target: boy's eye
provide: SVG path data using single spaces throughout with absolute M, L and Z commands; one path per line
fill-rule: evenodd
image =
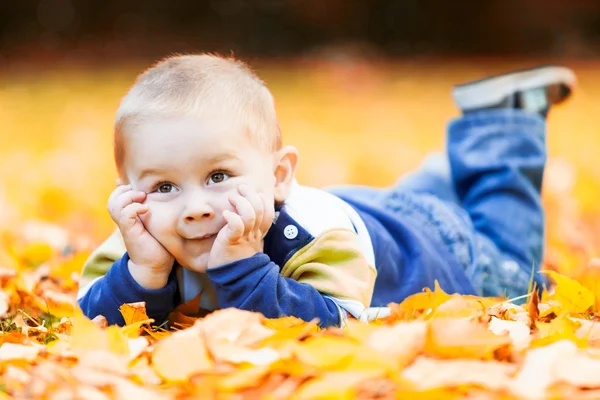
M 161 184 L 157 187 L 157 191 L 160 193 L 169 193 L 173 191 L 173 185 L 164 183 L 165 184 Z
M 226 173 L 218 172 L 220 173 L 215 173 L 211 175 L 209 180 L 209 184 L 219 183 L 229 178 L 229 177 Z

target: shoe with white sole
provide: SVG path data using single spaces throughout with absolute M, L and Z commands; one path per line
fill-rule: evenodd
M 488 109 L 508 108 L 519 109 L 537 113 L 545 117 L 552 105 L 557 104 L 565 100 L 571 95 L 576 83 L 576 77 L 573 71 L 565 67 L 555 66 L 542 66 L 531 69 L 516 71 L 458 85 L 453 88 L 453 97 L 456 104 L 464 113 Z

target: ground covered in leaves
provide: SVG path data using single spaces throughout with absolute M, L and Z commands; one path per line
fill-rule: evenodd
M 77 284 L 77 269 L 83 260 L 79 255 L 57 256 L 48 244 L 22 242 L 19 251 L 11 253 L 21 267 L 18 272 L 10 268 L 0 268 L 0 312 L 1 318 L 0 348 L 1 398 L 95 399 L 270 398 L 274 399 L 351 398 L 394 398 L 398 397 L 441 398 L 463 397 L 490 398 L 543 398 L 547 397 L 600 398 L 600 326 L 595 312 L 598 294 L 574 280 L 552 271 L 546 272 L 557 285 L 550 291 L 532 291 L 523 305 L 515 305 L 516 301 L 446 294 L 439 287 L 411 296 L 400 304 L 391 304 L 392 315 L 369 325 L 352 320 L 346 328 L 319 329 L 317 321 L 305 322 L 295 318 L 265 319 L 261 314 L 231 309 L 217 311 L 201 319 L 187 317 L 183 309 L 174 311 L 169 318 L 170 326 L 155 326 L 146 314 L 144 303 L 125 304 L 121 308 L 127 327 L 107 326 L 102 316 L 90 321 L 72 306 Z
M 353 398 L 600 398 L 600 329 L 597 324 L 600 307 L 600 260 L 593 258 L 600 247 L 598 195 L 600 178 L 595 142 L 600 126 L 595 99 L 600 98 L 596 64 L 578 66 L 584 91 L 549 125 L 551 157 L 545 183 L 545 203 L 548 214 L 547 251 L 544 268 L 554 285 L 518 299 L 492 299 L 448 294 L 434 287 L 391 306 L 392 316 L 366 325 L 352 320 L 346 328 L 320 330 L 316 321 L 304 322 L 294 318 L 266 319 L 258 314 L 230 309 L 219 311 L 197 320 L 186 316 L 183 308 L 170 315 L 170 326 L 156 326 L 146 316 L 143 303 L 122 305 L 127 327 L 108 327 L 102 318 L 89 321 L 74 307 L 80 269 L 90 250 L 113 228 L 103 207 L 114 180 L 110 149 L 110 125 L 116 102 L 137 70 L 127 74 L 102 72 L 66 80 L 47 75 L 41 82 L 27 76 L 13 80 L 0 95 L 0 116 L 13 135 L 2 147 L 0 162 L 0 308 L 0 398 L 107 399 L 268 398 L 272 399 Z M 451 83 L 473 78 L 473 67 L 465 65 L 443 72 L 430 65 L 402 65 L 386 70 L 355 64 L 351 67 L 319 65 L 308 75 L 291 69 L 267 68 L 265 72 L 278 100 L 286 139 L 299 146 L 306 165 L 299 176 L 304 183 L 320 186 L 342 181 L 383 185 L 394 182 L 399 172 L 410 169 L 430 150 L 440 146 L 444 124 L 453 112 L 446 96 Z M 30 166 L 17 175 L 7 173 L 20 164 Z M 316 174 L 326 168 L 331 174 Z

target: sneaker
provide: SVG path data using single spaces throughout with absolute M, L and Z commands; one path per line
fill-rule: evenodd
M 538 113 L 545 117 L 552 105 L 557 104 L 567 99 L 571 94 L 576 83 L 576 78 L 574 72 L 566 67 L 554 66 L 543 66 L 530 69 L 516 71 L 458 85 L 453 88 L 453 97 L 458 107 L 465 113 L 487 109 L 508 108 L 521 109 L 532 112 Z

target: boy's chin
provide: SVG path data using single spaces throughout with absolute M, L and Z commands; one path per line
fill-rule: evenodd
M 202 273 L 205 272 L 208 266 L 208 254 L 204 254 L 194 259 L 190 259 L 178 261 L 181 266 L 191 271 Z

